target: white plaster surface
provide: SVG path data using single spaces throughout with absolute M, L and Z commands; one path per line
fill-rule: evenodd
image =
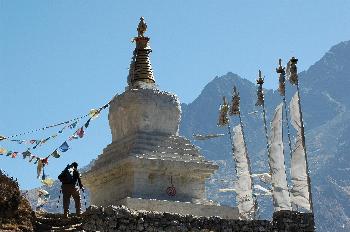
M 112 134 L 112 141 L 117 141 L 126 136 L 132 135 L 140 131 L 165 133 L 166 134 L 178 135 L 179 125 L 181 114 L 181 110 L 179 101 L 176 95 L 154 89 L 130 89 L 121 94 L 116 96 L 112 101 L 110 105 L 109 116 L 109 122 Z

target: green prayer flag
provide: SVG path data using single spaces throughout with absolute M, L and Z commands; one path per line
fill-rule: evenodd
M 51 155 L 52 157 L 56 158 L 60 158 L 60 155 L 56 149 Z

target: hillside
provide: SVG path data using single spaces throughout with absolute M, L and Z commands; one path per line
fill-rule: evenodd
M 24 198 L 20 192 L 17 182 L 12 178 L 8 176 L 0 170 L 0 231 L 33 231 L 34 214 L 30 207 L 29 203 L 26 198 Z

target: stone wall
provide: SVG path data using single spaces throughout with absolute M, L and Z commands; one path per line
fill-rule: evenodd
M 254 232 L 252 231 L 269 232 L 282 231 L 299 232 L 314 231 L 313 216 L 310 214 L 305 214 L 296 212 L 282 211 L 275 214 L 273 221 L 261 220 L 250 221 L 222 219 L 218 217 L 197 217 L 190 215 L 184 215 L 143 211 L 134 211 L 122 206 L 109 206 L 105 208 L 101 207 L 91 206 L 84 214 L 84 220 L 82 226 L 85 231 L 109 231 L 132 232 L 136 231 L 155 232 L 185 232 L 189 231 L 194 232 L 230 232 L 237 231 Z

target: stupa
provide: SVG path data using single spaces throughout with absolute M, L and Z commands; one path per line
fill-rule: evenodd
M 186 138 L 179 135 L 179 125 L 181 117 L 181 110 L 180 103 L 176 95 L 158 89 L 155 80 L 149 56 L 151 52 L 149 38 L 144 36 L 147 26 L 142 17 L 138 26 L 138 36 L 133 39 L 136 45 L 130 66 L 126 90 L 121 94 L 114 97 L 110 104 L 108 119 L 112 134 L 112 143 L 108 145 L 98 157 L 91 169 L 82 176 L 85 185 L 90 190 L 91 204 L 102 206 L 113 205 L 124 205 L 135 210 L 143 210 L 195 215 L 200 216 L 220 216 L 224 218 L 238 218 L 238 209 L 219 205 L 205 199 L 205 182 L 218 168 L 218 166 L 206 160 L 200 153 L 197 147 Z

